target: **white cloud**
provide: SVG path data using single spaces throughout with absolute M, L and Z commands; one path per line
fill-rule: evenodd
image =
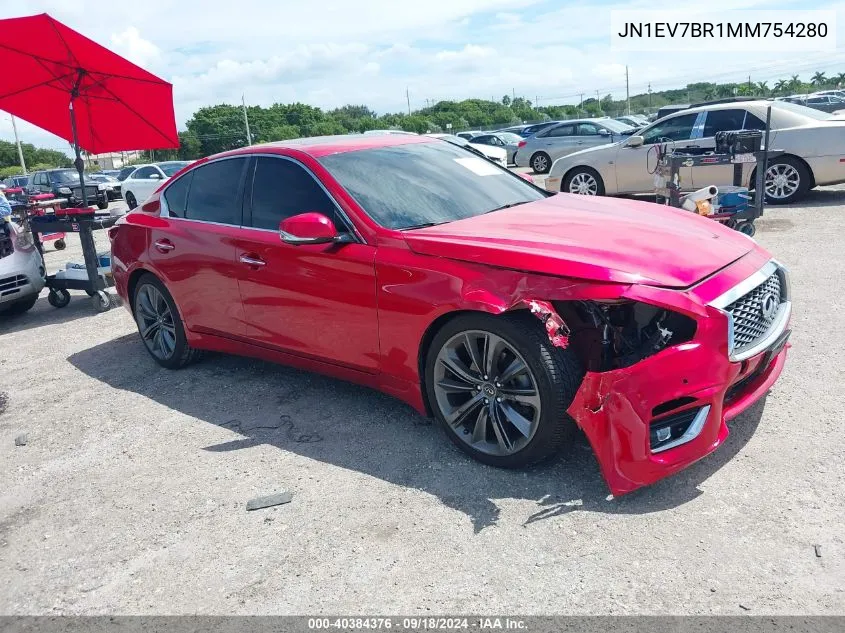
M 161 57 L 161 50 L 154 44 L 141 36 L 140 32 L 135 26 L 130 26 L 120 33 L 110 35 L 111 47 L 115 52 L 120 54 L 139 66 L 147 68 L 158 63 Z

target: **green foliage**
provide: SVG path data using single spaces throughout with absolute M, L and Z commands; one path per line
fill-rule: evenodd
M 47 168 L 62 167 L 68 167 L 72 166 L 71 160 L 67 155 L 60 151 L 45 149 L 40 149 L 29 143 L 22 143 L 21 147 L 28 171 L 35 170 L 32 166 L 38 164 L 47 165 Z M 17 169 L 12 175 L 20 174 L 20 164 L 16 145 L 12 142 L 0 141 L 0 168 L 13 167 Z

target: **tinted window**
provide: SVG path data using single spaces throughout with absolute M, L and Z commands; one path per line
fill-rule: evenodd
M 117 176 L 118 180 L 122 181 L 128 178 L 131 173 L 135 170 L 135 166 L 129 166 L 121 169 Z
M 158 172 L 155 168 L 151 166 L 147 166 L 138 169 L 132 176 L 133 179 L 148 179 L 154 174 L 158 174 Z
M 487 145 L 493 144 L 494 137 L 488 135 L 480 136 L 472 138 L 472 142 L 482 144 L 489 144 Z
M 813 98 L 808 98 L 806 102 L 810 104 L 825 104 L 829 103 L 829 101 L 827 97 L 811 97 Z
M 430 223 L 439 224 L 491 212 L 504 206 L 540 200 L 548 195 L 519 177 L 454 145 L 442 142 L 412 144 L 328 155 L 318 159 L 372 218 L 383 226 L 395 229 L 409 228 Z
M 553 128 L 542 136 L 555 137 L 559 137 L 570 136 L 574 133 L 575 126 L 571 125 L 563 125 Z
M 746 117 L 744 123 L 744 129 L 753 130 L 759 130 L 764 131 L 766 127 L 765 122 L 750 112 L 746 112 Z
M 692 130 L 698 115 L 697 113 L 691 113 L 677 116 L 660 121 L 649 129 L 643 134 L 645 144 L 651 144 L 660 142 L 664 139 L 672 140 L 676 141 L 689 140 L 691 135 Z
M 184 162 L 176 162 L 162 163 L 158 165 L 159 169 L 168 177 L 171 177 L 184 167 L 190 164 L 186 161 Z
M 578 125 L 576 135 L 580 136 L 598 135 L 598 129 L 595 125 L 591 124 L 585 124 L 583 123 Z
M 195 171 L 191 171 L 179 178 L 169 185 L 163 194 L 167 204 L 169 215 L 176 217 L 185 217 L 188 195 L 194 172 Z
M 708 111 L 706 117 L 703 133 L 703 137 L 712 137 L 718 132 L 724 131 L 741 130 L 743 127 L 746 111 L 739 109 L 729 109 L 725 110 Z
M 235 158 L 216 161 L 193 170 L 193 178 L 189 189 L 187 206 L 185 218 L 226 224 L 241 225 L 241 205 L 240 184 L 242 172 L 247 158 Z
M 287 159 L 262 157 L 257 159 L 252 192 L 252 226 L 258 228 L 276 230 L 283 219 L 306 212 L 316 212 L 324 214 L 334 222 L 339 231 L 343 231 L 344 227 L 338 223 L 334 204 L 313 177 L 299 165 Z

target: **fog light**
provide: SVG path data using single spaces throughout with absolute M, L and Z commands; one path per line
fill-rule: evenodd
M 663 442 L 667 440 L 671 437 L 671 428 L 667 427 L 666 428 L 656 429 L 656 438 L 658 442 Z
M 699 435 L 705 423 L 711 407 L 707 405 L 703 407 L 687 409 L 652 422 L 649 431 L 650 446 L 652 453 L 658 453 L 691 441 Z

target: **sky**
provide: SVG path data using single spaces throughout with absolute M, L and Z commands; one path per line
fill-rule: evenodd
M 815 71 L 845 72 L 845 1 L 805 0 L 800 3 L 777 0 L 709 0 L 705 6 L 714 18 L 726 9 L 836 9 L 838 44 L 836 51 L 787 53 L 774 51 L 747 53 L 709 51 L 666 53 L 618 51 L 610 46 L 611 10 L 678 10 L 677 1 L 657 0 L 564 2 L 560 0 L 329 0 L 308 3 L 302 0 L 152 0 L 106 3 L 101 0 L 0 0 L 0 18 L 45 12 L 172 83 L 178 128 L 183 129 L 191 114 L 201 106 L 245 101 L 249 104 L 266 105 L 298 101 L 328 109 L 350 103 L 368 105 L 379 113 L 407 110 L 406 89 L 414 110 L 436 100 L 523 96 L 542 105 L 577 103 L 581 94 L 625 96 L 625 66 L 629 68 L 631 94 L 678 87 L 696 81 L 770 81 L 796 74 L 806 79 Z M 22 121 L 18 126 L 21 140 L 41 147 L 68 150 L 66 142 Z M 0 139 L 13 140 L 10 116 L 0 111 Z

